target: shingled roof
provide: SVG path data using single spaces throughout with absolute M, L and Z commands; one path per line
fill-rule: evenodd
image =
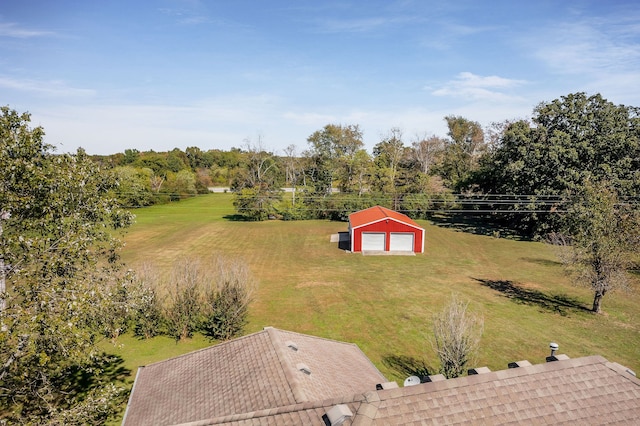
M 388 425 L 466 424 L 635 424 L 640 418 L 640 381 L 624 367 L 598 356 L 590 356 L 521 367 L 406 387 L 372 391 L 313 403 L 299 404 L 189 423 L 189 426 L 222 424 L 229 425 L 326 425 L 327 412 L 341 403 L 353 414 L 345 419 L 343 426 Z
M 267 327 L 262 331 L 165 361 L 141 367 L 138 371 L 123 424 L 128 425 L 158 425 L 182 423 L 204 419 L 234 415 L 322 400 L 360 393 L 375 387 L 376 383 L 387 382 L 384 377 L 356 345 Z
M 376 206 L 355 212 L 349 215 L 349 220 L 351 228 L 355 228 L 376 222 L 389 219 L 404 223 L 417 228 L 422 229 L 414 220 L 403 214 L 386 208 L 381 206 Z
M 440 376 L 429 376 L 430 382 L 400 388 L 393 382 L 389 383 L 355 345 L 266 327 L 263 331 L 139 369 L 124 420 L 124 425 L 159 425 L 180 424 L 192 426 L 217 425 L 331 425 L 331 414 L 342 416 L 343 426 L 449 424 L 634 424 L 640 417 L 640 381 L 629 369 L 598 356 L 570 359 L 564 355 L 548 357 L 554 362 L 532 365 L 526 361 L 509 364 L 509 369 L 493 372 L 485 368 L 477 368 L 474 375 L 447 380 Z

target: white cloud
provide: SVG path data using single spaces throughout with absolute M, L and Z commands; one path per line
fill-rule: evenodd
M 637 69 L 640 59 L 640 44 L 636 41 L 640 34 L 640 30 L 634 25 L 627 25 L 625 31 L 623 22 L 618 24 L 619 28 L 615 32 L 608 26 L 603 26 L 593 21 L 589 22 L 581 22 L 565 23 L 548 32 L 546 38 L 531 41 L 535 56 L 557 72 L 571 74 L 597 74 L 601 72 L 613 72 L 633 68 Z
M 636 7 L 612 7 L 607 14 L 595 17 L 574 16 L 571 21 L 556 21 L 523 39 L 523 48 L 531 51 L 533 56 L 555 73 L 575 79 L 590 87 L 602 83 L 611 88 L 618 86 L 615 90 L 620 93 L 632 88 L 629 84 L 638 86 L 640 81 L 640 14 Z
M 25 38 L 39 37 L 52 35 L 55 33 L 48 31 L 38 30 L 22 28 L 21 26 L 16 23 L 0 23 L 0 37 Z
M 326 19 L 317 21 L 320 31 L 327 33 L 361 33 L 379 31 L 383 28 L 397 26 L 405 25 L 416 20 L 416 18 L 407 16 L 397 16 L 395 17 L 377 17 L 334 19 Z
M 640 94 L 640 27 L 639 23 L 640 16 L 636 10 L 629 9 L 621 11 L 615 11 L 606 16 L 592 17 L 579 16 L 571 21 L 554 22 L 549 27 L 543 28 L 523 40 L 523 49 L 528 50 L 539 62 L 556 75 L 555 80 L 568 80 L 573 91 L 584 91 L 590 93 L 600 93 L 611 102 L 637 105 Z
M 65 82 L 57 80 L 43 81 L 28 79 L 19 79 L 3 76 L 0 75 L 0 88 L 2 88 L 48 96 L 79 97 L 95 96 L 95 91 L 90 89 L 75 88 L 68 86 Z
M 386 20 L 382 18 L 362 18 L 364 19 L 338 20 L 326 20 L 321 22 L 321 26 L 324 31 L 332 33 L 349 32 L 368 32 L 376 29 L 386 24 Z
M 447 82 L 440 87 L 434 90 L 428 87 L 425 89 L 432 90 L 432 94 L 436 96 L 447 96 L 468 98 L 474 100 L 482 100 L 496 102 L 502 102 L 512 100 L 519 100 L 520 97 L 506 93 L 507 90 L 521 86 L 528 82 L 522 80 L 512 79 L 496 76 L 481 76 L 468 72 L 460 72 L 456 78 Z
M 283 118 L 294 123 L 298 125 L 313 126 L 317 126 L 319 128 L 327 124 L 332 123 L 336 121 L 336 117 L 334 115 L 312 112 L 294 112 L 288 111 L 283 114 Z

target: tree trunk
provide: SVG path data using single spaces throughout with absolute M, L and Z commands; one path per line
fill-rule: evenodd
M 601 301 L 604 295 L 604 291 L 600 292 L 601 291 L 596 291 L 594 297 L 592 312 L 599 314 L 602 312 L 601 309 Z

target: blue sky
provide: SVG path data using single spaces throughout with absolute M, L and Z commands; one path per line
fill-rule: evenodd
M 307 148 L 307 137 L 327 124 L 359 124 L 369 151 L 393 126 L 402 129 L 406 145 L 420 135 L 446 136 L 445 115 L 459 115 L 482 124 L 529 116 L 536 104 L 575 92 L 599 93 L 615 104 L 640 106 L 640 5 L 635 1 L 515 1 L 452 1 L 400 0 L 337 1 L 227 0 L 89 1 L 3 0 L 0 4 L 0 104 L 32 113 L 32 124 L 44 126 L 47 142 L 58 147 L 58 152 L 71 152 L 82 146 L 91 154 L 112 154 L 129 148 L 160 151 L 196 146 L 204 150 L 246 146 L 247 139 L 277 153 L 293 143 L 300 152 Z

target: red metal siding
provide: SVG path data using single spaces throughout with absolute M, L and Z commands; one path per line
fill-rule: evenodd
M 392 220 L 381 220 L 381 221 L 357 228 L 352 230 L 353 246 L 353 251 L 358 252 L 362 251 L 362 232 L 384 232 L 386 235 L 385 250 L 388 251 L 390 244 L 390 233 L 395 232 L 409 232 L 414 233 L 414 252 L 419 253 L 422 251 L 423 240 L 423 232 L 417 228 Z

